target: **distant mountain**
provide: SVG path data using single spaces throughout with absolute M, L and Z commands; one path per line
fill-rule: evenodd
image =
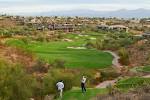
M 106 14 L 106 18 L 108 15 L 115 17 L 128 18 L 134 17 L 135 18 L 149 17 L 150 17 L 150 10 L 144 9 L 128 10 L 123 9 L 121 10 L 110 12 L 106 13 L 108 14 L 105 13 L 104 17 Z
M 41 16 L 76 16 L 91 17 L 117 17 L 126 18 L 130 18 L 134 17 L 135 18 L 150 17 L 150 10 L 144 9 L 129 10 L 123 9 L 116 11 L 98 11 L 88 10 L 80 9 L 82 10 L 78 10 L 62 11 L 53 11 L 49 12 L 35 13 L 29 13 L 26 15 Z

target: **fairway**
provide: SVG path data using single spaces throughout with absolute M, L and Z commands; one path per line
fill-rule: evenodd
M 6 42 L 8 45 L 19 46 L 23 47 L 31 51 L 36 54 L 39 58 L 44 60 L 49 63 L 53 63 L 56 59 L 65 61 L 65 66 L 68 68 L 106 68 L 111 66 L 113 58 L 111 54 L 94 49 L 77 49 L 67 48 L 70 47 L 82 47 L 84 48 L 85 41 L 80 39 L 81 40 L 70 42 L 61 41 L 47 42 L 31 42 L 27 44 L 23 44 L 23 42 L 19 40 L 9 40 Z
M 75 44 L 74 43 L 60 42 L 54 42 L 52 43 L 48 43 L 32 44 L 29 47 L 29 49 L 36 53 L 37 55 L 48 62 L 52 62 L 56 59 L 63 60 L 66 62 L 65 65 L 66 67 L 73 68 L 104 68 L 108 67 L 112 65 L 112 61 L 113 57 L 108 53 L 105 53 L 100 51 L 89 49 L 70 49 L 66 47 L 71 46 L 75 46 Z M 78 43 L 77 45 L 79 45 Z
M 76 90 L 72 90 L 65 92 L 62 100 L 90 100 L 96 96 L 100 94 L 104 94 L 108 92 L 107 91 L 106 89 L 87 89 L 87 92 L 83 94 L 80 89 Z

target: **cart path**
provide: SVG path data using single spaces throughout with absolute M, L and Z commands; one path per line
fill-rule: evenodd
M 120 57 L 114 52 L 107 50 L 108 51 L 103 51 L 109 53 L 114 57 L 114 58 L 112 62 L 112 63 L 115 67 L 120 69 L 121 68 L 122 68 L 121 64 L 119 62 Z
M 112 63 L 115 69 L 120 72 L 120 71 L 122 67 L 120 63 L 119 62 L 120 57 L 114 52 L 107 50 L 108 51 L 103 51 L 109 53 L 114 57 Z M 108 80 L 98 84 L 96 87 L 97 88 L 105 88 L 109 85 L 113 85 L 111 86 L 115 85 L 115 83 L 119 80 L 117 78 L 113 80 Z
M 116 81 L 117 83 L 117 79 L 113 80 L 111 80 L 105 81 L 97 85 L 95 88 L 105 88 L 110 85 L 112 86 L 115 85 Z

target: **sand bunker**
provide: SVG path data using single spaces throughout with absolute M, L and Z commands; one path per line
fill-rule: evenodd
M 84 47 L 66 47 L 69 49 L 87 49 Z

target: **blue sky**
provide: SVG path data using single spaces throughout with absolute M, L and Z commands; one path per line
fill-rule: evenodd
M 150 9 L 150 0 L 0 0 L 0 13 L 10 13 L 15 14 L 24 13 L 41 12 L 57 11 L 74 10 L 85 9 L 89 10 L 106 11 L 113 11 L 123 9 L 128 9 L 130 10 L 142 8 L 146 9 Z

